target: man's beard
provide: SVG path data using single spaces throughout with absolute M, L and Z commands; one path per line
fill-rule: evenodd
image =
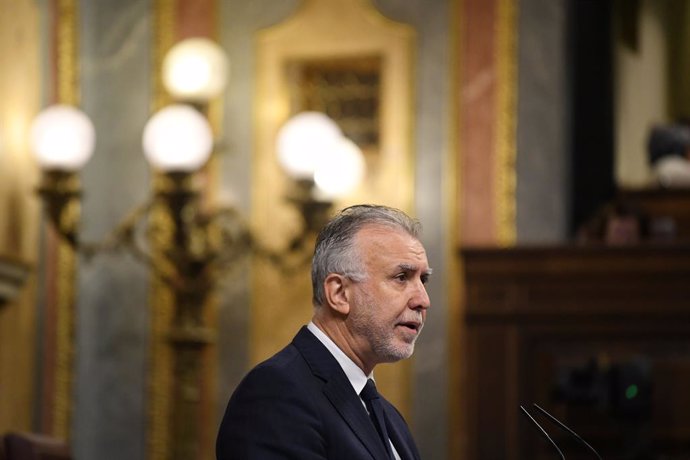
M 420 322 L 420 328 L 410 341 L 398 337 L 396 325 L 400 319 L 396 318 L 393 323 L 381 324 L 374 319 L 374 312 L 376 308 L 369 295 L 363 294 L 362 301 L 358 306 L 356 314 L 350 313 L 350 319 L 354 334 L 365 338 L 370 346 L 378 362 L 395 362 L 400 360 L 409 358 L 413 353 L 416 340 L 422 328 L 421 318 L 417 318 Z

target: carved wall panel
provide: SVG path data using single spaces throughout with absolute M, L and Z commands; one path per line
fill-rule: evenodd
M 345 201 L 336 203 L 337 208 L 357 202 L 373 202 L 390 205 L 409 211 L 413 202 L 412 109 L 412 55 L 415 35 L 410 27 L 385 19 L 365 0 L 307 0 L 292 18 L 260 33 L 257 38 L 257 73 L 255 108 L 255 154 L 253 180 L 252 221 L 265 240 L 280 248 L 296 230 L 298 220 L 294 210 L 285 204 L 283 197 L 289 185 L 276 160 L 274 144 L 279 127 L 293 114 L 306 109 L 323 109 L 341 123 L 341 128 L 365 149 L 367 164 L 367 176 L 364 183 Z M 252 361 L 260 361 L 288 343 L 301 324 L 306 324 L 311 316 L 309 268 L 289 276 L 257 260 L 253 272 L 254 279 L 252 315 Z M 405 412 L 409 393 L 407 385 L 393 385 L 393 381 L 410 382 L 408 378 L 396 378 L 407 374 L 409 363 L 381 367 L 377 375 L 387 395 Z

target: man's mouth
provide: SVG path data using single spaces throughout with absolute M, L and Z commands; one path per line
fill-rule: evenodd
M 422 325 L 420 322 L 412 321 L 409 321 L 405 322 L 401 322 L 396 325 L 399 326 L 409 330 L 416 333 L 421 329 Z

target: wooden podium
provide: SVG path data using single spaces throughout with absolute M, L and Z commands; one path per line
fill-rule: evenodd
M 690 244 L 674 243 L 611 248 L 603 245 L 501 249 L 464 249 L 461 253 L 465 271 L 466 300 L 464 320 L 467 333 L 464 341 L 465 371 L 469 459 L 554 459 L 555 453 L 519 412 L 519 404 L 538 403 L 572 428 L 597 449 L 604 459 L 643 458 L 690 459 Z M 544 424 L 569 459 L 593 458 L 560 430 L 544 420 Z

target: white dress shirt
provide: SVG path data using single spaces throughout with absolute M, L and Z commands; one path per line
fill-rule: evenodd
M 310 321 L 306 328 L 323 344 L 338 362 L 358 396 L 360 394 L 370 377 L 374 381 L 373 372 L 368 376 L 364 374 L 363 370 L 358 366 L 322 331 L 314 323 Z M 396 460 L 401 460 L 401 459 L 393 444 L 389 439 L 393 454 Z M 362 404 L 366 410 L 366 406 L 360 396 Z

